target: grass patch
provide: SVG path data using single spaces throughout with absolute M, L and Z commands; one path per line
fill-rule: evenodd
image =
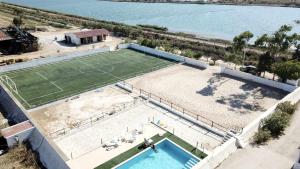
M 138 75 L 146 73 L 163 68 L 174 63 L 174 62 L 151 56 L 147 54 L 127 49 L 116 51 L 95 54 L 87 57 L 80 57 L 65 61 L 42 65 L 37 67 L 23 69 L 5 73 L 9 77 L 13 80 L 17 87 L 18 93 L 11 91 L 15 96 L 26 109 L 32 108 L 65 98 L 73 96 L 80 93 L 105 86 L 116 82 L 134 77 Z
M 187 151 L 191 153 L 201 159 L 205 158 L 207 155 L 203 152 L 199 150 L 197 150 L 197 154 L 195 147 L 194 147 L 180 138 L 176 136 L 171 133 L 167 132 L 162 136 L 156 135 L 151 138 L 152 139 L 154 144 L 164 139 L 164 138 L 168 138 L 169 139 L 183 148 Z M 137 154 L 143 151 L 142 149 L 138 149 L 138 147 L 142 145 L 144 143 L 142 143 L 125 152 L 121 154 L 106 162 L 95 168 L 96 169 L 110 169 L 114 167 L 128 159 Z

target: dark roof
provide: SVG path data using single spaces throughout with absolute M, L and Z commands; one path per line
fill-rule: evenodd
M 4 31 L 0 30 L 0 41 L 4 41 L 14 39 L 11 37 L 6 33 Z
M 91 30 L 78 32 L 72 33 L 74 34 L 79 38 L 91 37 L 96 36 L 103 35 L 107 35 L 110 33 L 105 29 L 93 29 L 95 30 Z

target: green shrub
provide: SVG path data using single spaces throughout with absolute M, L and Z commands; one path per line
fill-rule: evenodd
M 287 113 L 279 111 L 275 111 L 271 116 L 267 118 L 263 121 L 263 125 L 262 129 L 264 130 L 268 130 L 270 131 L 272 136 L 275 137 L 277 137 L 283 134 L 284 130 L 288 125 L 290 120 L 290 115 Z
M 281 111 L 291 115 L 295 112 L 296 108 L 296 105 L 292 104 L 290 101 L 286 101 L 286 102 L 281 103 L 277 105 L 276 109 L 277 111 Z
M 267 142 L 271 137 L 271 132 L 268 130 L 259 129 L 258 132 L 255 133 L 253 141 L 255 142 L 253 143 L 260 144 Z

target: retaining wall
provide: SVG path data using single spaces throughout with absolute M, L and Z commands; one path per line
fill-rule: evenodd
M 288 84 L 275 81 L 260 77 L 247 73 L 235 70 L 230 69 L 225 67 L 221 67 L 221 71 L 220 73 L 226 74 L 232 76 L 246 80 L 254 82 L 268 86 L 279 89 L 289 92 L 295 91 L 294 90 L 298 87 L 296 86 L 290 85 Z
M 0 69 L 0 73 L 11 71 L 15 70 L 22 69 L 39 66 L 40 65 L 52 63 L 62 61 L 69 60 L 78 57 L 83 57 L 85 56 L 103 52 L 107 52 L 110 51 L 110 48 L 108 47 L 105 48 L 95 49 L 94 50 L 82 51 L 74 53 L 72 53 L 62 56 L 51 56 L 49 57 L 36 59 L 25 62 L 16 63 L 11 65 L 1 66 Z
M 19 138 L 19 142 L 23 141 L 28 140 L 32 146 L 32 149 L 37 152 L 38 152 L 39 156 L 39 159 L 42 163 L 45 166 L 49 169 L 68 169 L 69 167 L 65 164 L 64 160 L 57 152 L 52 146 L 40 132 L 37 128 L 33 128 L 23 133 L 20 133 Z M 0 86 L 0 103 L 2 104 L 5 111 L 8 112 L 6 118 L 10 121 L 14 123 L 20 123 L 25 121 L 28 120 L 28 119 L 25 113 L 27 111 L 20 108 L 22 107 L 19 103 L 14 101 L 14 97 L 9 94 L 8 93 L 4 87 Z M 15 140 L 13 136 L 11 139 L 8 139 L 8 144 L 11 145 L 15 143 Z
M 9 123 L 13 123 L 14 124 L 22 122 L 28 120 L 28 119 L 25 114 L 21 107 L 22 107 L 21 105 L 17 104 L 17 100 L 16 103 L 13 99 L 14 97 L 9 93 L 5 87 L 3 87 L 4 85 L 0 83 L 0 103 L 3 108 L 5 112 L 5 118 L 8 119 Z
M 119 50 L 120 49 L 129 48 L 143 52 L 151 54 L 157 56 L 167 59 L 172 60 L 179 62 L 181 62 L 192 65 L 198 67 L 203 68 L 207 68 L 209 65 L 206 63 L 202 62 L 198 60 L 193 59 L 178 55 L 166 52 L 143 46 L 139 46 L 141 45 L 130 43 L 132 44 L 122 44 L 118 45 Z
M 69 168 L 63 159 L 58 153 L 59 150 L 55 150 L 54 148 L 44 136 L 35 128 L 32 132 L 29 138 L 29 141 L 31 145 L 33 150 L 36 152 L 38 152 L 39 158 L 42 164 L 48 169 L 69 169 Z

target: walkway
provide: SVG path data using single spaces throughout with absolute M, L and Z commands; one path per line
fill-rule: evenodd
M 247 148 L 239 150 L 233 154 L 220 165 L 217 169 L 242 169 L 240 168 L 247 169 L 290 169 L 296 160 L 299 152 L 300 140 L 300 120 L 299 122 L 300 116 L 300 105 L 294 115 L 290 127 L 286 130 L 285 135 L 281 136 L 280 139 L 270 141 L 267 145 L 263 146 L 257 147 L 248 146 Z

